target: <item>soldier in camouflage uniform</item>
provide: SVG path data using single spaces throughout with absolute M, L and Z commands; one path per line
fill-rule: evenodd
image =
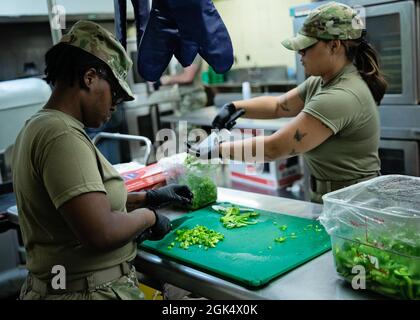
M 136 272 L 132 264 L 137 252 L 137 244 L 144 240 L 160 240 L 170 231 L 170 220 L 154 210 L 159 206 L 176 202 L 191 203 L 192 194 L 186 186 L 170 185 L 156 190 L 127 194 L 123 180 L 118 173 L 94 145 L 84 131 L 85 127 L 99 127 L 110 118 L 112 113 L 121 101 L 135 99 L 126 81 L 127 73 L 132 64 L 124 49 L 112 34 L 97 24 L 89 21 L 79 21 L 71 29 L 46 55 L 46 80 L 54 86 L 52 95 L 44 108 L 30 118 L 20 132 L 15 144 L 13 156 L 13 181 L 23 239 L 26 251 L 29 274 L 21 290 L 20 299 L 143 299 L 143 293 L 139 290 Z
M 288 49 L 296 51 L 301 55 L 301 61 L 308 78 L 296 88 L 279 97 L 259 97 L 248 100 L 232 102 L 223 106 L 213 121 L 213 127 L 223 128 L 237 109 L 245 109 L 244 118 L 267 119 L 285 117 L 295 117 L 288 124 L 273 134 L 257 141 L 264 144 L 264 161 L 301 155 L 311 174 L 310 195 L 313 202 L 322 202 L 322 196 L 326 193 L 378 176 L 380 168 L 378 150 L 380 134 L 379 114 L 377 108 L 383 98 L 387 84 L 380 71 L 377 53 L 365 38 L 366 31 L 362 19 L 355 10 L 348 6 L 337 2 L 329 2 L 311 11 L 297 35 L 281 43 Z M 227 154 L 228 149 L 232 152 L 239 147 L 252 149 L 256 144 L 253 139 L 231 143 L 221 143 L 218 152 L 211 150 L 212 154 Z

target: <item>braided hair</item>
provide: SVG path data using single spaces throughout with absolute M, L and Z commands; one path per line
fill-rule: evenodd
M 89 53 L 79 48 L 63 43 L 59 43 L 48 50 L 45 56 L 45 61 L 46 65 L 45 72 L 45 79 L 47 83 L 54 85 L 59 82 L 72 87 L 77 81 L 81 89 L 82 88 L 86 88 L 84 81 L 84 76 L 87 70 L 91 68 L 98 70 L 104 70 L 108 71 L 109 67 L 103 61 Z

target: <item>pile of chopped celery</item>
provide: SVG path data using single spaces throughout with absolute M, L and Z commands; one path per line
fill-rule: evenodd
M 204 247 L 204 250 L 208 250 L 208 248 L 214 248 L 218 242 L 224 239 L 224 235 L 220 233 L 201 225 L 197 225 L 197 226 L 191 229 L 180 229 L 176 231 L 176 236 L 175 241 L 179 243 L 179 247 L 186 250 L 191 246 L 196 245 L 200 248 Z M 173 241 L 168 247 L 168 249 L 172 249 L 175 245 Z
M 253 211 L 245 213 L 240 213 L 240 209 L 238 207 L 232 206 L 234 207 L 228 207 L 222 212 L 222 216 L 220 219 L 224 227 L 230 229 L 234 228 L 238 228 L 253 224 L 255 224 L 259 221 L 253 220 L 249 220 L 258 216 L 260 214 L 254 211 Z
M 379 293 L 392 297 L 406 299 L 420 299 L 420 260 L 418 256 L 412 256 L 418 253 L 419 249 L 405 243 L 383 238 L 377 242 L 373 242 L 368 245 L 362 243 L 361 239 L 356 238 L 356 241 L 339 240 L 344 243 L 334 245 L 333 252 L 335 259 L 337 272 L 350 282 L 357 275 L 351 272 L 354 266 L 363 266 L 365 271 L 366 279 L 366 287 Z M 374 246 L 379 244 L 393 250 L 398 249 L 398 254 Z

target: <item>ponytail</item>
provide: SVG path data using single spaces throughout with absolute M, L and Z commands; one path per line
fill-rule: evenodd
M 360 39 L 354 40 L 347 40 L 343 41 L 347 58 L 355 65 L 361 76 L 368 86 L 374 98 L 375 102 L 379 105 L 384 95 L 388 85 L 379 67 L 379 63 L 378 54 L 371 44 L 368 43 L 364 37 Z

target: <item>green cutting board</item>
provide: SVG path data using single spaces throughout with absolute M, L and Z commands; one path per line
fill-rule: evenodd
M 221 214 L 208 207 L 189 213 L 176 220 L 182 219 L 182 224 L 168 234 L 161 241 L 146 241 L 141 244 L 140 248 L 163 255 L 245 285 L 253 287 L 258 287 L 331 249 L 330 238 L 318 221 L 260 210 L 254 210 L 261 214 L 256 219 L 258 223 L 244 227 L 232 229 L 226 229 L 220 221 Z M 202 225 L 221 233 L 226 237 L 214 247 L 207 250 L 203 247 L 191 246 L 186 250 L 179 247 L 179 243 L 175 241 L 176 229 L 193 228 L 197 225 Z M 280 236 L 290 236 L 291 232 L 297 234 L 295 239 L 288 237 L 286 241 L 281 243 L 275 242 L 274 239 Z M 281 225 L 287 225 L 287 229 L 283 231 L 279 230 Z M 176 245 L 171 249 L 167 248 L 173 241 Z M 315 231 L 315 224 L 319 227 L 322 231 Z

